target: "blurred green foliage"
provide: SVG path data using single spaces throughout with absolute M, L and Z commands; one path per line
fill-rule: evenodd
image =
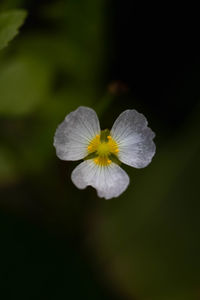
M 5 116 L 14 115 L 25 115 L 32 112 L 39 105 L 47 99 L 49 90 L 50 82 L 50 75 L 48 71 L 45 67 L 43 63 L 32 57 L 20 56 L 22 57 L 15 57 L 12 61 L 11 59 L 5 60 L 1 63 L 0 86 L 0 98 L 4 100 L 0 107 L 0 114 Z
M 0 167 L 0 175 L 1 181 L 6 183 L 10 173 L 10 179 L 18 179 L 15 175 L 17 171 L 19 179 L 23 173 L 39 172 L 54 154 L 52 145 L 53 135 L 56 127 L 68 112 L 80 105 L 93 105 L 97 99 L 97 78 L 101 77 L 102 72 L 103 46 L 100 40 L 103 36 L 102 17 L 103 1 L 98 1 L 92 6 L 90 1 L 77 3 L 84 12 L 84 19 L 80 14 L 75 23 L 72 17 L 77 8 L 72 1 L 65 2 L 59 1 L 46 4 L 41 3 L 38 23 L 42 19 L 51 24 L 52 30 L 46 31 L 46 25 L 37 28 L 29 15 L 31 25 L 22 29 L 23 33 L 13 44 L 1 53 L 0 60 L 1 71 L 0 76 L 0 115 L 3 119 L 2 136 L 3 134 L 1 158 L 5 162 Z M 24 11 L 14 10 L 7 13 L 3 12 L 1 16 L 9 16 L 8 22 L 1 32 L 5 31 L 6 26 L 16 24 L 16 28 L 20 26 L 25 16 Z M 5 160 L 3 154 L 8 147 L 12 160 Z M 2 8 L 13 8 L 13 3 L 6 2 L 1 4 Z M 9 128 L 9 117 L 15 130 L 14 135 Z M 16 1 L 16 8 L 20 7 L 24 2 Z M 7 176 L 3 176 L 6 168 Z
M 108 41 L 106 36 L 107 8 L 105 1 L 97 0 L 39 1 L 5 0 L 0 2 L 0 105 L 0 186 L 1 190 L 0 205 L 0 225 L 2 241 L 1 255 L 3 259 L 1 284 L 5 290 L 9 290 L 8 297 L 18 299 L 78 299 L 82 297 L 88 299 L 116 299 L 126 299 L 127 294 L 133 300 L 198 300 L 200 296 L 200 267 L 199 254 L 200 250 L 199 231 L 200 226 L 199 215 L 199 158 L 200 142 L 199 138 L 200 122 L 199 106 L 195 108 L 181 126 L 173 132 L 170 138 L 162 128 L 158 117 L 152 114 L 151 105 L 147 106 L 129 93 L 119 96 L 108 92 L 104 86 L 106 81 Z M 131 183 L 127 191 L 119 198 L 108 201 L 98 199 L 94 190 L 79 191 L 71 184 L 70 175 L 75 163 L 61 162 L 56 158 L 53 142 L 54 133 L 58 125 L 70 111 L 76 109 L 80 104 L 95 108 L 101 118 L 102 123 L 109 127 L 122 109 L 135 108 L 147 115 L 150 125 L 157 135 L 157 153 L 151 165 L 143 171 L 125 167 L 131 178 Z M 190 82 L 186 80 L 185 85 L 190 87 Z M 184 95 L 184 88 L 178 93 Z M 22 287 L 21 282 L 25 282 L 26 287 Z M 20 35 L 16 35 L 20 28 Z M 197 90 L 198 100 L 200 94 Z

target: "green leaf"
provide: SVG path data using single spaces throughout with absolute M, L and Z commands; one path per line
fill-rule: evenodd
M 7 46 L 8 42 L 12 40 L 18 33 L 18 31 L 21 25 L 23 24 L 27 14 L 26 11 L 22 10 L 12 10 L 10 11 L 4 12 L 0 14 L 0 50 L 5 47 Z

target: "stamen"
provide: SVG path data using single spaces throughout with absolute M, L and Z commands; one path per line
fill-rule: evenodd
M 88 152 L 88 155 L 94 154 L 98 156 L 97 157 L 93 159 L 95 163 L 102 166 L 106 166 L 110 164 L 112 161 L 112 157 L 111 159 L 109 158 L 113 155 L 117 157 L 117 154 L 119 151 L 117 142 L 113 139 L 111 135 L 107 135 L 109 131 L 107 130 L 105 130 L 101 132 L 101 135 L 96 135 L 90 142 L 87 148 Z
M 106 157 L 103 157 L 99 156 L 98 158 L 94 159 L 94 161 L 97 165 L 102 166 L 106 166 L 110 164 L 111 164 L 112 161 Z

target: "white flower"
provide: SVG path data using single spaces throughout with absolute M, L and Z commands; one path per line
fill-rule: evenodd
M 94 187 L 97 191 L 98 196 L 107 199 L 118 197 L 121 193 L 125 191 L 129 183 L 129 178 L 125 171 L 119 165 L 119 161 L 135 168 L 142 168 L 147 166 L 151 161 L 155 153 L 155 145 L 153 141 L 155 135 L 149 127 L 146 118 L 135 110 L 127 110 L 121 113 L 115 122 L 111 130 L 107 130 L 101 131 L 98 118 L 94 110 L 90 108 L 82 106 L 68 114 L 63 122 L 57 128 L 54 139 L 54 145 L 56 149 L 57 156 L 63 160 L 69 160 L 73 161 L 83 159 L 85 160 L 73 170 L 71 177 L 74 184 L 80 189 L 84 189 L 88 186 Z

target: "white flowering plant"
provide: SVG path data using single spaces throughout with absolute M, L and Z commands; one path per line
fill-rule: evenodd
M 107 199 L 120 196 L 127 188 L 129 184 L 129 177 L 125 171 L 120 167 L 121 163 L 137 168 L 144 168 L 150 163 L 155 153 L 156 146 L 153 140 L 155 136 L 154 132 L 148 127 L 148 123 L 143 114 L 139 113 L 135 109 L 126 110 L 119 115 L 110 131 L 108 129 L 101 131 L 99 121 L 96 113 L 92 108 L 81 106 L 74 111 L 68 114 L 63 122 L 57 128 L 54 138 L 54 145 L 56 149 L 56 154 L 60 159 L 69 161 L 84 160 L 73 171 L 71 177 L 74 184 L 80 189 L 84 189 L 88 186 L 94 187 L 97 191 L 98 196 Z

